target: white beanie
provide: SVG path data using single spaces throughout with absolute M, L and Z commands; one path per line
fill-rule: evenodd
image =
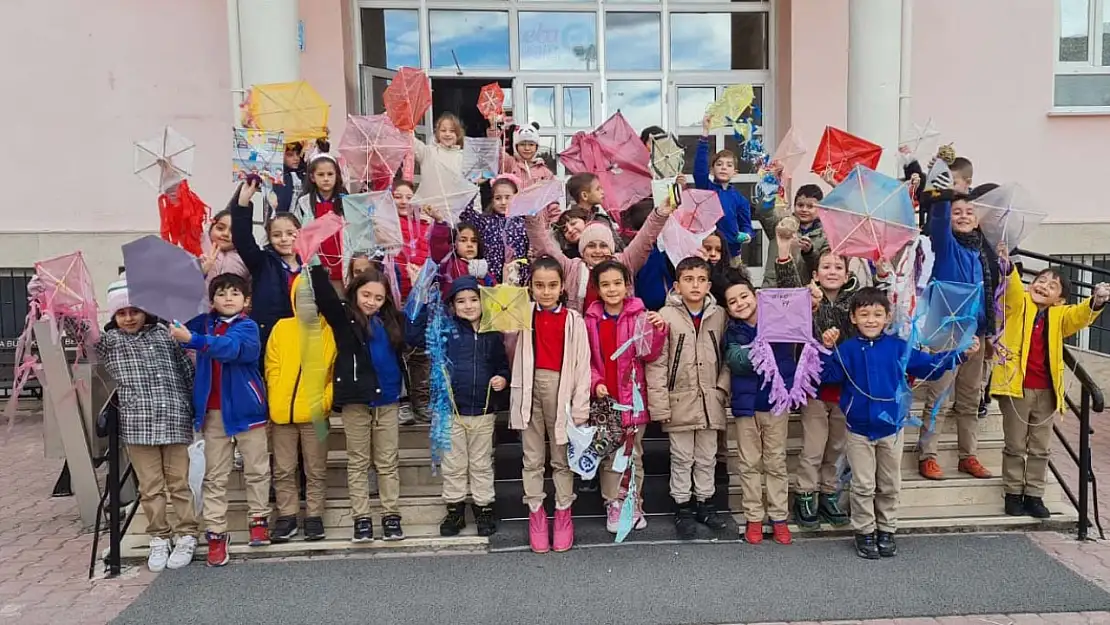
M 130 307 L 128 286 L 126 278 L 126 274 L 121 274 L 119 280 L 110 283 L 107 289 L 107 300 L 106 305 L 109 315 L 113 317 L 119 310 Z
M 539 138 L 538 129 L 531 125 L 524 125 L 519 127 L 515 130 L 513 143 L 514 147 L 523 142 L 531 142 L 539 144 Z

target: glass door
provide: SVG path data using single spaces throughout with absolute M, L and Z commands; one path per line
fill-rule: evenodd
M 541 139 L 540 152 L 554 173 L 564 177 L 567 173 L 558 162 L 557 153 L 569 145 L 572 136 L 579 131 L 588 131 L 601 122 L 600 115 L 601 90 L 598 81 L 580 80 L 551 80 L 528 78 L 518 79 L 515 93 L 518 97 L 514 111 L 515 121 L 519 124 L 537 123 L 540 127 L 539 132 Z

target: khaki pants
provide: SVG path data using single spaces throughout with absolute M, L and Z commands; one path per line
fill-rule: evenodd
M 347 478 L 353 519 L 371 518 L 370 492 L 368 475 L 372 461 L 378 476 L 379 495 L 384 515 L 399 515 L 400 483 L 398 465 L 399 428 L 398 421 L 398 403 L 373 408 L 359 404 L 343 406 L 341 413 L 345 432 L 348 457 Z
M 322 517 L 324 513 L 327 483 L 327 441 L 318 439 L 313 422 L 312 423 L 274 424 L 270 428 L 274 462 L 274 481 L 277 512 L 279 517 L 296 517 L 299 510 L 298 463 L 298 450 L 303 457 L 306 480 L 306 517 Z
M 715 493 L 714 479 L 718 441 L 718 430 L 692 430 L 669 433 L 670 455 L 670 492 L 673 499 L 677 504 L 685 504 L 691 500 L 691 489 L 696 500 L 703 502 L 712 498 Z
M 950 394 L 954 399 L 951 409 L 946 414 L 942 407 L 937 416 L 934 431 L 929 433 L 923 425 L 919 437 L 920 459 L 936 458 L 940 433 L 945 420 L 953 417 L 957 419 L 958 435 L 958 451 L 960 460 L 976 455 L 979 429 L 978 418 L 978 410 L 982 397 L 984 378 L 983 374 L 984 358 L 989 342 L 985 342 L 983 348 L 953 371 L 948 372 L 938 381 L 926 383 L 926 394 L 923 421 L 927 426 L 932 408 L 940 394 L 951 384 Z
M 524 493 L 523 501 L 533 510 L 540 509 L 545 498 L 544 483 L 544 466 L 546 462 L 545 433 L 549 443 L 557 509 L 569 509 L 576 498 L 573 489 L 574 475 L 569 468 L 566 445 L 556 445 L 556 428 L 559 409 L 557 397 L 560 373 L 537 368 L 533 386 L 532 416 L 528 426 L 522 433 L 523 461 L 522 477 Z
M 1003 415 L 1004 443 L 1002 472 L 1004 493 L 1040 497 L 1044 495 L 1052 432 L 1052 418 L 1056 411 L 1056 398 L 1054 389 L 1025 389 L 1021 399 L 1004 396 L 996 397 Z
M 221 413 L 217 410 L 208 410 L 203 428 L 206 468 L 203 483 L 203 515 L 207 531 L 219 534 L 227 532 L 227 484 L 233 463 L 234 450 L 237 446 L 243 458 L 243 474 L 246 490 L 249 517 L 269 517 L 271 511 L 269 501 L 271 483 L 267 427 L 257 427 L 235 436 L 234 440 L 226 435 Z
M 423 412 L 427 411 L 430 401 L 430 391 L 429 387 L 430 377 L 430 360 L 423 349 L 413 349 L 404 358 L 405 365 L 408 372 L 408 389 L 409 399 L 414 409 Z
M 613 463 L 618 452 L 614 452 L 603 459 L 600 469 L 600 484 L 603 500 L 607 502 L 623 499 L 626 493 L 621 492 L 621 485 L 623 474 L 612 471 Z M 638 485 L 637 492 L 637 499 L 642 502 L 642 486 L 644 482 L 643 465 L 643 439 L 646 426 L 639 426 L 636 432 L 633 447 L 631 460 L 634 466 L 635 474 L 635 479 Z
M 903 450 L 904 430 L 900 430 L 897 434 L 873 441 L 864 436 L 848 432 L 846 446 L 847 459 L 852 471 L 850 490 L 851 528 L 858 534 L 872 533 L 876 530 L 894 533 L 897 527 L 897 509 L 901 483 L 901 461 Z
M 742 492 L 742 502 L 745 518 L 748 522 L 762 523 L 767 515 L 772 521 L 783 521 L 787 519 L 788 507 L 789 481 L 786 464 L 786 444 L 789 418 L 787 414 L 776 415 L 766 412 L 756 412 L 753 417 L 740 417 L 733 419 L 738 445 Z M 764 481 L 766 485 L 766 512 L 764 508 Z
M 469 490 L 476 505 L 483 506 L 490 505 L 494 502 L 493 451 L 493 437 L 495 422 L 495 414 L 488 414 L 477 416 L 455 416 L 452 427 L 451 449 L 444 454 L 442 461 L 443 488 L 442 493 L 443 498 L 448 504 L 463 502 L 467 496 L 469 479 Z
M 148 536 L 168 539 L 172 536 L 196 536 L 198 528 L 194 505 L 194 497 L 188 483 L 189 460 L 187 444 L 157 445 L 127 445 L 127 451 L 139 483 L 142 509 L 147 520 L 147 532 Z M 170 499 L 173 503 L 175 520 L 172 527 L 167 518 L 167 490 Z
M 835 494 L 838 489 L 838 481 L 837 464 L 844 451 L 847 429 L 845 416 L 837 403 L 811 398 L 801 411 L 801 420 L 803 431 L 803 445 L 797 473 L 798 481 L 798 491 L 806 493 L 811 493 L 819 489 L 823 494 Z

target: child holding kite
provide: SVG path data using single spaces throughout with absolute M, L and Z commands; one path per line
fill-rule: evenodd
M 480 240 L 485 242 L 485 255 L 479 256 L 488 262 L 488 269 L 494 280 L 499 283 L 504 282 L 506 266 L 528 258 L 529 242 L 526 232 L 523 217 L 507 217 L 508 208 L 521 187 L 521 180 L 512 174 L 502 174 L 491 183 L 491 200 L 484 213 L 480 213 L 471 206 L 465 209 L 461 214 L 461 220 L 474 225 L 477 229 Z M 521 281 L 525 281 L 527 276 L 519 273 Z
M 711 119 L 708 114 L 703 120 L 703 132 L 697 147 L 694 166 L 694 179 L 696 188 L 716 191 L 724 213 L 717 223 L 717 227 L 726 237 L 731 258 L 740 258 L 743 244 L 751 240 L 753 232 L 751 222 L 751 206 L 747 198 L 735 187 L 731 185 L 731 180 L 736 174 L 738 161 L 736 155 L 728 150 L 720 150 L 710 158 L 709 150 Z
M 111 318 L 95 347 L 98 358 L 117 385 L 119 432 L 139 482 L 140 497 L 150 539 L 150 550 L 147 563 L 151 572 L 184 567 L 192 561 L 198 529 L 193 495 L 188 484 L 189 463 L 188 446 L 192 441 L 192 390 L 194 367 L 182 348 L 170 337 L 159 319 L 130 304 L 126 276 L 108 286 L 107 310 Z M 172 525 L 166 511 L 167 493 L 175 508 Z
M 614 251 L 624 250 L 624 241 L 620 239 L 618 226 L 612 217 L 602 206 L 605 196 L 605 192 L 600 179 L 597 175 L 587 172 L 573 174 L 567 181 L 566 188 L 568 201 L 572 203 L 567 207 L 580 209 L 587 214 L 585 222 L 601 221 L 609 225 L 612 232 L 614 241 L 617 246 Z
M 449 170 L 461 177 L 462 153 L 465 131 L 459 118 L 451 112 L 444 112 L 436 119 L 434 127 L 434 141 L 429 145 L 420 140 L 413 135 L 413 144 L 415 160 L 424 167 L 431 167 L 435 163 L 441 164 Z
M 816 268 L 818 255 L 829 247 L 817 211 L 817 205 L 825 196 L 818 185 L 808 184 L 799 188 L 795 195 L 793 215 L 797 227 L 792 229 L 796 232 L 795 244 L 789 250 L 783 250 L 778 247 L 777 229 L 784 219 L 791 215 L 781 214 L 777 211 L 759 211 L 758 218 L 769 242 L 767 260 L 764 271 L 763 287 L 783 287 L 783 281 L 779 276 L 780 272 L 790 271 L 793 275 L 789 277 L 793 283 L 802 284 L 808 283 Z M 782 258 L 787 258 L 791 261 L 787 263 L 777 262 Z
M 473 224 L 462 222 L 455 228 L 453 250 L 445 256 L 439 266 L 439 284 L 445 297 L 451 290 L 451 285 L 456 279 L 466 276 L 473 277 L 484 286 L 496 286 L 496 280 L 491 273 L 489 264 L 485 257 L 485 247 L 477 226 Z
M 519 181 L 519 186 L 526 188 L 538 183 L 552 179 L 554 175 L 538 152 L 539 146 L 539 125 L 533 122 L 529 125 L 518 126 L 512 134 L 513 147 L 512 154 L 507 150 L 503 151 L 501 166 L 502 174 L 515 176 Z
M 302 195 L 297 200 L 293 212 L 303 225 L 331 213 L 343 216 L 343 197 L 347 193 L 337 159 L 326 151 L 326 144 L 322 150 L 313 155 L 308 162 L 306 179 Z M 343 280 L 342 233 L 337 233 L 321 243 L 318 255 L 321 263 L 328 269 L 334 288 L 341 289 Z
M 854 532 L 857 555 L 868 560 L 895 556 L 897 552 L 894 536 L 897 526 L 897 510 L 901 481 L 901 464 L 903 452 L 904 421 L 908 411 L 911 392 L 906 381 L 906 374 L 925 380 L 936 380 L 980 350 L 978 337 L 964 354 L 951 351 L 929 354 L 909 347 L 901 338 L 884 332 L 890 320 L 890 301 L 882 291 L 874 287 L 864 287 L 851 298 L 850 317 L 858 335 L 838 345 L 840 330 L 832 327 L 823 333 L 822 342 L 832 353 L 822 355 L 822 383 L 841 384 L 840 409 L 846 416 L 848 432 L 846 446 L 847 460 L 852 471 L 850 490 L 851 526 Z
M 531 327 L 518 333 L 512 367 L 510 402 L 510 428 L 522 431 L 523 459 L 522 478 L 525 502 L 529 507 L 529 535 L 531 550 L 544 554 L 552 548 L 559 553 L 573 547 L 574 535 L 571 507 L 575 499 L 573 474 L 568 466 L 567 443 L 568 418 L 575 425 L 584 425 L 589 418 L 590 374 L 590 347 L 585 324 L 580 313 L 565 305 L 563 267 L 554 257 L 542 256 L 532 263 L 531 292 L 535 304 Z M 549 534 L 548 520 L 544 508 L 544 468 L 548 460 L 545 439 L 550 448 L 550 460 L 555 488 L 555 509 L 553 539 Z

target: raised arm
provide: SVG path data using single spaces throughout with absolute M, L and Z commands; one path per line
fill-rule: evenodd
M 527 236 L 536 257 L 548 255 L 555 259 L 561 266 L 565 275 L 570 275 L 574 263 L 564 255 L 560 247 L 555 241 L 551 232 L 541 215 L 524 217 L 525 229 Z
M 339 297 L 331 283 L 327 269 L 322 266 L 315 266 L 310 269 L 310 276 L 317 307 L 329 325 L 336 331 L 348 324 L 347 314 L 342 301 Z
M 441 221 L 437 221 L 431 226 L 429 236 L 429 253 L 432 260 L 438 264 L 452 252 L 452 229 L 448 223 Z
M 253 206 L 249 200 L 258 189 L 253 185 L 247 186 L 244 182 L 229 203 L 228 208 L 231 215 L 231 230 L 232 242 L 242 261 L 252 275 L 260 275 L 266 264 L 265 254 L 255 239 L 253 231 Z
M 940 379 L 945 373 L 962 363 L 965 359 L 962 353 L 954 351 L 946 351 L 933 354 L 928 354 L 920 350 L 913 349 L 910 354 L 905 372 L 918 379 L 932 381 Z
M 633 276 L 637 274 L 647 261 L 658 238 L 671 212 L 670 210 L 657 208 L 652 210 L 644 224 L 625 250 L 617 255 L 619 260 L 626 265 Z

